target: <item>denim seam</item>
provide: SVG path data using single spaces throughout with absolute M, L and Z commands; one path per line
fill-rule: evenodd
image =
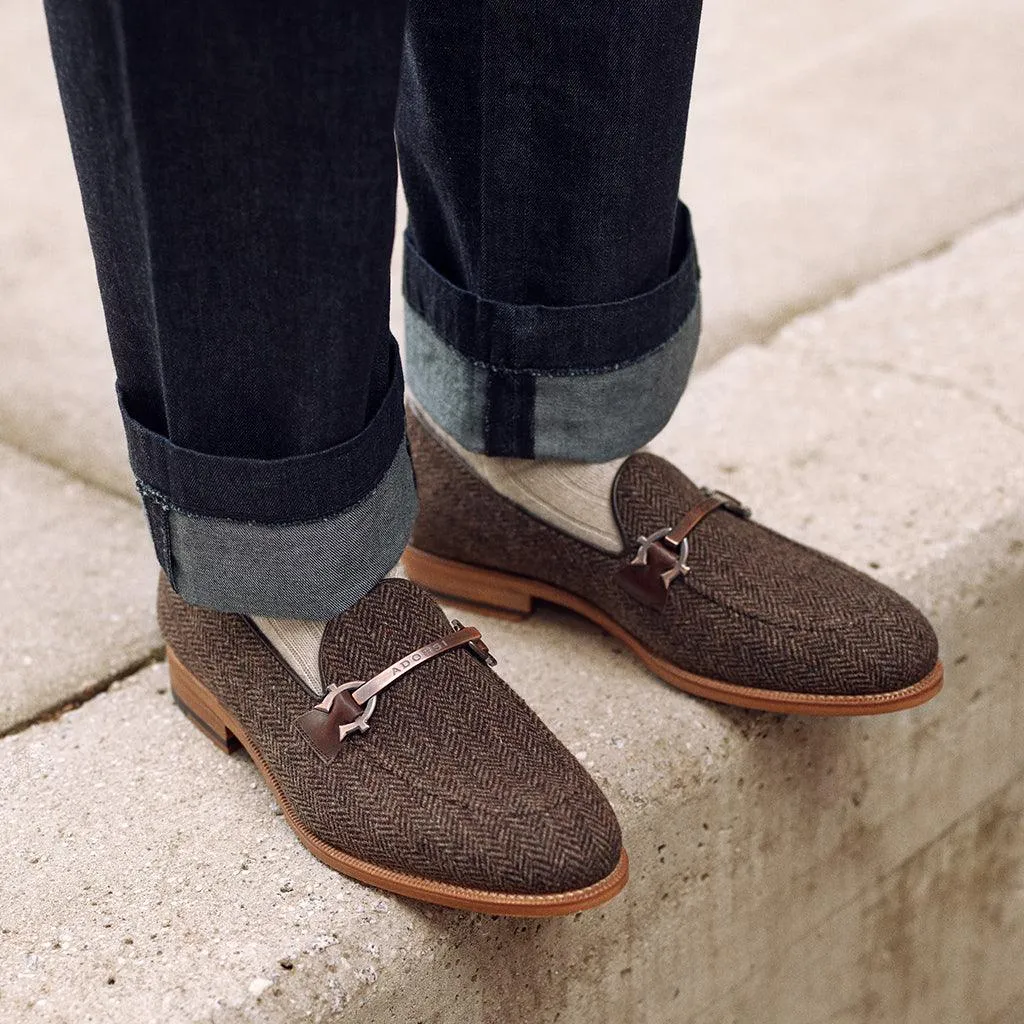
M 130 412 L 120 385 L 116 390 L 128 440 L 129 458 L 136 477 L 164 499 L 183 490 L 197 499 L 186 502 L 194 509 L 186 514 L 241 521 L 251 518 L 244 511 L 239 518 L 234 509 L 246 505 L 263 513 L 255 522 L 282 523 L 303 522 L 331 516 L 355 503 L 380 483 L 395 454 L 393 450 L 382 468 L 375 464 L 381 447 L 389 449 L 393 438 L 396 451 L 402 435 L 402 402 L 403 376 L 394 341 L 394 373 L 383 401 L 360 434 L 322 450 L 274 459 L 242 458 L 212 455 L 175 445 L 168 437 L 150 428 Z M 267 489 L 277 479 L 294 481 L 348 468 L 351 472 L 348 483 L 320 488 L 296 498 L 285 491 Z M 189 491 L 190 470 L 199 476 Z M 366 470 L 375 471 L 373 476 L 361 479 Z M 226 500 L 231 494 L 240 496 L 235 502 Z M 235 481 L 230 489 L 224 480 Z M 154 486 L 153 479 L 160 481 L 161 487 Z
M 492 368 L 487 367 L 486 371 L 489 375 L 485 378 L 484 385 L 484 399 L 482 403 L 482 435 L 485 440 L 491 436 L 492 428 L 492 420 L 493 404 L 489 398 L 493 373 Z M 457 355 L 461 355 L 456 350 L 452 349 Z M 445 346 L 451 349 L 451 346 Z
M 394 456 L 368 489 L 354 501 L 336 510 L 309 518 L 290 520 L 266 520 L 244 519 L 223 515 L 212 515 L 190 511 L 174 503 L 163 493 L 137 478 L 135 482 L 137 488 L 144 498 L 152 498 L 167 513 L 171 512 L 186 518 L 198 520 L 218 520 L 229 521 L 243 525 L 280 526 L 294 526 L 306 523 L 324 522 L 337 517 L 360 502 L 377 488 L 388 473 L 394 461 Z
M 658 354 L 665 348 L 674 342 L 675 337 L 691 315 L 699 300 L 699 295 L 683 318 L 671 331 L 668 337 L 635 358 L 596 367 L 541 369 L 509 367 L 480 360 L 466 354 L 443 338 L 419 309 L 413 303 L 409 303 L 411 308 L 428 323 L 438 340 L 463 361 L 486 371 L 495 372 L 517 373 L 534 377 L 579 377 L 600 375 L 637 365 Z
M 170 535 L 171 529 L 170 514 L 173 510 L 163 498 L 137 480 L 136 485 L 140 493 L 150 524 L 150 532 L 157 550 L 158 560 L 173 588 L 176 576 Z M 159 531 L 153 529 L 153 520 L 155 516 L 159 516 Z
M 488 380 L 486 398 L 484 403 L 485 443 L 489 453 L 524 458 L 533 458 L 534 447 L 536 378 L 527 374 L 520 374 L 514 371 L 491 372 Z

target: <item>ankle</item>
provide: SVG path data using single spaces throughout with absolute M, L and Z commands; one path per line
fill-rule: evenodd
M 255 615 L 249 617 L 251 622 L 298 678 L 311 692 L 318 696 L 323 695 L 325 691 L 320 669 L 319 654 L 328 620 L 307 620 L 274 618 Z M 391 578 L 403 575 L 397 563 L 383 578 Z
M 436 423 L 414 399 L 410 401 L 410 410 L 428 434 L 494 491 L 543 522 L 600 550 L 615 554 L 622 552 L 621 536 L 614 515 L 611 499 L 614 480 L 626 457 L 600 463 L 555 459 L 524 459 L 485 455 L 468 450 Z

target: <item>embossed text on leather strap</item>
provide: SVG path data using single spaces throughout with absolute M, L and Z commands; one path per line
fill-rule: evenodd
M 482 643 L 480 631 L 474 627 L 463 627 L 456 633 L 426 645 L 377 674 L 353 692 L 352 696 L 357 704 L 364 705 L 374 696 L 391 683 L 418 665 L 442 653 L 460 646 L 478 641 Z

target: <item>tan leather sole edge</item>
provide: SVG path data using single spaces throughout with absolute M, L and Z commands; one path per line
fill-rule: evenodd
M 441 599 L 490 615 L 520 620 L 532 613 L 534 600 L 544 600 L 582 615 L 625 644 L 660 678 L 685 692 L 714 701 L 744 708 L 780 713 L 820 716 L 859 716 L 900 711 L 920 705 L 934 697 L 942 688 L 943 668 L 941 661 L 920 681 L 904 689 L 873 695 L 818 695 L 741 686 L 699 676 L 685 671 L 648 651 L 639 641 L 597 607 L 571 593 L 539 581 L 446 559 L 409 546 L 402 557 L 408 577 L 432 591 Z
M 623 889 L 628 879 L 628 859 L 624 849 L 618 863 L 609 875 L 589 887 L 560 893 L 535 895 L 494 892 L 449 884 L 391 870 L 349 855 L 320 840 L 302 825 L 258 749 L 237 720 L 217 699 L 179 660 L 168 645 L 167 656 L 172 690 L 175 700 L 202 732 L 224 751 L 229 752 L 240 744 L 250 756 L 281 808 L 286 821 L 307 849 L 330 868 L 366 884 L 417 900 L 458 909 L 496 915 L 522 917 L 544 917 L 569 915 L 596 907 L 610 900 Z

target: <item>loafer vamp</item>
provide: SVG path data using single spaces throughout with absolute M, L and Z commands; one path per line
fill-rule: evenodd
M 382 816 L 401 837 L 402 856 L 415 847 L 420 858 L 419 869 L 429 877 L 452 872 L 474 884 L 509 891 L 542 892 L 571 890 L 592 884 L 613 870 L 621 852 L 621 837 L 613 811 L 593 780 L 526 703 L 492 670 L 465 647 L 429 661 L 383 692 L 366 734 L 347 739 L 337 759 L 339 781 L 351 766 L 371 788 L 383 772 L 388 785 L 377 785 L 384 808 L 358 804 L 365 832 L 379 826 Z M 387 580 L 368 597 L 330 624 L 320 658 L 326 680 L 364 679 L 413 650 L 451 632 L 452 626 L 440 608 L 421 588 L 405 580 Z M 347 821 L 337 830 L 343 835 L 352 825 Z
M 630 616 L 658 654 L 673 660 L 685 660 L 691 672 L 737 684 L 821 694 L 865 694 L 897 690 L 918 682 L 934 667 L 938 657 L 937 642 L 928 621 L 912 605 L 889 588 L 830 557 L 792 541 L 750 520 L 719 509 L 703 520 L 689 536 L 688 574 L 671 585 L 659 630 L 649 616 Z M 664 459 L 641 453 L 626 462 L 616 483 L 615 506 L 624 537 L 630 541 L 673 523 L 703 498 L 701 490 Z
M 637 551 L 637 539 L 673 525 L 706 498 L 702 490 L 664 459 L 642 452 L 625 461 L 616 479 L 613 502 L 623 541 L 622 555 L 599 550 L 547 524 L 496 493 L 431 435 L 414 414 L 409 420 L 423 509 L 412 540 L 415 548 L 462 564 L 483 567 L 541 582 L 591 603 L 661 660 L 698 677 L 751 688 L 828 696 L 858 696 L 891 693 L 920 682 L 937 666 L 937 640 L 928 622 L 913 606 L 885 586 L 827 556 L 793 542 L 754 522 L 719 508 L 703 519 L 690 535 L 689 573 L 672 581 L 664 608 L 653 608 L 622 588 L 618 576 Z
M 329 762 L 318 755 L 295 723 L 316 701 L 245 618 L 189 607 L 166 588 L 160 603 L 176 607 L 161 616 L 168 642 L 234 713 L 258 747 L 302 823 L 323 842 L 377 866 L 451 884 L 504 893 L 557 893 L 590 886 L 613 871 L 621 852 L 621 836 L 613 810 L 586 771 L 499 676 L 463 647 L 425 662 L 381 692 L 367 732 L 349 735 Z M 388 580 L 328 626 L 321 649 L 321 668 L 326 684 L 365 680 L 418 648 L 452 632 L 452 625 L 424 590 L 405 580 Z

